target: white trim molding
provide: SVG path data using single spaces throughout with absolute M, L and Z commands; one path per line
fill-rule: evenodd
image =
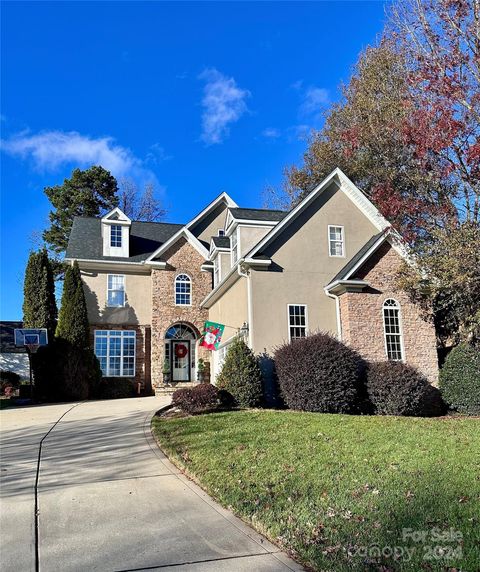
M 185 238 L 206 260 L 208 257 L 208 251 L 198 239 L 184 226 L 152 254 L 149 256 L 145 262 L 149 263 L 156 260 L 155 259 L 166 251 L 181 238 Z
M 247 254 L 247 257 L 253 257 L 260 252 L 268 245 L 292 222 L 319 196 L 329 187 L 331 183 L 336 183 L 338 187 L 359 209 L 380 232 L 391 227 L 390 223 L 383 217 L 377 209 L 358 187 L 357 188 L 340 169 L 338 167 L 319 184 L 279 223 Z
M 186 230 L 193 226 L 198 222 L 205 216 L 207 215 L 218 206 L 222 201 L 228 207 L 237 208 L 238 206 L 233 199 L 225 192 L 223 192 L 218 196 L 204 209 L 189 222 L 185 226 Z

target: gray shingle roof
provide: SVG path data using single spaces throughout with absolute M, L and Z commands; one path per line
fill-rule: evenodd
M 344 280 L 348 274 L 357 264 L 368 251 L 379 239 L 385 232 L 380 232 L 369 239 L 365 244 L 352 258 L 340 271 L 335 277 L 331 279 L 329 283 L 333 283 L 337 280 Z
M 213 235 L 212 240 L 215 246 L 219 248 L 230 248 L 230 241 L 229 237 L 223 236 L 214 236 Z
M 236 219 L 253 220 L 257 220 L 273 222 L 277 222 L 283 219 L 288 213 L 288 212 L 278 210 L 262 209 L 230 208 L 229 210 L 234 218 Z
M 163 244 L 185 225 L 179 224 L 132 221 L 130 231 L 130 258 L 103 256 L 103 248 L 101 232 L 101 219 L 86 217 L 75 217 L 73 223 L 65 258 L 133 262 L 141 262 L 145 260 Z

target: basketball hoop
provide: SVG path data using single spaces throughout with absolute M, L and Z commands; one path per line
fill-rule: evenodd
M 36 353 L 40 345 L 39 335 L 35 333 L 28 333 L 24 334 L 24 345 L 27 349 L 28 353 L 32 354 Z
M 31 399 L 34 397 L 33 388 L 32 361 L 31 356 L 36 353 L 40 346 L 46 346 L 48 343 L 48 334 L 46 328 L 16 328 L 14 331 L 15 346 L 26 348 L 29 361 L 30 392 Z
M 35 354 L 40 346 L 40 344 L 36 343 L 25 343 L 25 347 L 27 348 L 27 352 L 30 354 Z

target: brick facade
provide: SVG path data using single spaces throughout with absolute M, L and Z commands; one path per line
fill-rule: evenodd
M 438 382 L 438 361 L 436 349 L 436 339 L 434 325 L 423 318 L 419 309 L 409 300 L 407 295 L 396 287 L 396 274 L 402 262 L 402 258 L 386 241 L 355 275 L 355 279 L 365 280 L 370 287 L 361 292 L 346 292 L 340 296 L 340 315 L 343 341 L 358 351 L 365 359 L 373 361 L 383 361 L 387 359 L 385 345 L 382 306 L 389 297 L 395 299 L 399 304 L 406 362 L 422 371 L 432 384 Z
M 123 326 L 116 324 L 93 324 L 90 326 L 91 338 L 91 342 L 93 349 L 95 346 L 94 334 L 95 330 L 135 330 L 136 334 L 135 359 L 135 371 L 134 384 L 141 383 L 143 394 L 150 395 L 152 391 L 151 376 L 151 330 L 150 326 L 142 325 L 138 326 L 128 325 Z
M 202 272 L 201 267 L 205 259 L 187 240 L 182 238 L 175 243 L 171 248 L 162 255 L 162 261 L 168 262 L 166 269 L 152 269 L 152 320 L 151 353 L 152 383 L 154 387 L 162 385 L 162 370 L 164 359 L 165 334 L 170 327 L 177 323 L 185 323 L 193 327 L 198 337 L 202 330 L 204 323 L 208 318 L 208 310 L 200 308 L 200 304 L 212 289 L 212 276 L 210 272 Z M 175 306 L 175 279 L 177 275 L 182 273 L 188 274 L 192 281 L 192 306 Z M 211 353 L 199 347 L 197 351 L 197 356 L 209 361 Z

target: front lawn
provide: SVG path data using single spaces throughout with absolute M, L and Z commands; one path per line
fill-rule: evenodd
M 478 419 L 456 418 L 432 419 L 335 415 L 254 410 L 221 413 L 174 419 L 153 418 L 153 429 L 164 451 L 215 498 L 282 547 L 295 553 L 301 561 L 320 571 L 383 570 L 450 570 L 475 571 L 480 569 L 480 423 Z

